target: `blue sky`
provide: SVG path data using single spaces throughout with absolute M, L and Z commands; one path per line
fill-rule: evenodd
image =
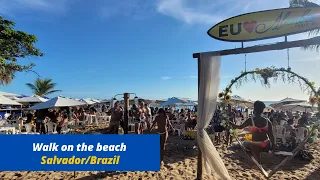
M 135 92 L 139 96 L 152 99 L 162 99 L 175 96 L 197 99 L 197 68 L 196 59 L 192 59 L 192 53 L 240 47 L 241 43 L 220 42 L 209 37 L 206 33 L 208 29 L 218 22 L 226 18 L 244 13 L 261 10 L 288 7 L 288 0 L 214 0 L 153 0 L 123 0 L 119 1 L 103 0 L 85 1 L 87 0 L 0 0 L 0 14 L 6 18 L 16 22 L 16 28 L 36 35 L 40 41 L 35 45 L 45 53 L 45 57 L 21 59 L 22 64 L 32 61 L 36 64 L 35 70 L 43 77 L 52 79 L 63 92 L 51 95 L 51 97 L 59 95 L 81 98 L 109 98 L 118 93 Z M 288 85 L 281 83 L 272 84 L 272 88 L 267 90 L 258 83 L 249 83 L 234 91 L 235 94 L 255 100 L 277 100 L 287 97 L 302 98 L 306 99 L 307 95 L 301 91 L 297 85 Z M 320 85 L 319 53 L 297 49 L 290 50 L 291 68 L 301 74 Z M 286 51 L 273 51 L 247 55 L 247 69 L 262 68 L 268 66 L 287 67 Z M 230 80 L 244 70 L 244 55 L 222 57 L 221 81 L 220 88 L 224 88 Z M 7 86 L 0 88 L 1 91 L 32 95 L 31 91 L 26 87 L 24 83 L 33 82 L 37 76 L 31 73 L 18 73 L 12 83 Z M 246 46 L 274 42 L 284 40 L 280 38 L 268 40 L 245 43 Z M 308 38 L 306 33 L 293 36 L 289 36 L 289 40 Z

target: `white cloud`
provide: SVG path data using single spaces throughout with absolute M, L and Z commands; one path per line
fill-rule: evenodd
M 165 76 L 161 77 L 162 80 L 167 80 L 171 79 L 171 77 Z
M 104 1 L 104 2 L 101 6 L 100 14 L 102 18 L 109 18 L 115 16 L 123 16 L 132 18 L 136 19 L 147 18 L 151 13 L 155 11 L 154 8 L 155 7 L 154 3 L 150 1 L 146 2 L 145 0 L 123 0 L 119 1 Z
M 48 12 L 58 14 L 65 12 L 66 8 L 66 3 L 68 2 L 65 0 L 0 0 L 0 13 L 3 15 L 14 16 L 21 13 L 40 12 Z M 71 2 L 72 1 L 67 1 L 69 2 Z
M 289 3 L 288 0 L 267 0 L 269 1 L 261 0 L 254 0 L 256 1 L 248 0 L 214 0 L 216 1 L 208 0 L 196 0 L 198 1 L 190 0 L 158 0 L 157 7 L 157 11 L 162 14 L 176 19 L 188 24 L 207 24 L 211 25 L 229 17 L 245 13 L 262 10 L 272 9 L 284 7 L 288 7 Z

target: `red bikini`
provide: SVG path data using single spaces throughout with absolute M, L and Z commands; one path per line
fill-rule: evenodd
M 253 117 L 252 119 L 251 117 L 252 122 L 252 126 L 248 128 L 250 129 L 249 130 L 252 132 L 255 132 L 260 131 L 258 132 L 268 131 L 268 121 L 265 127 L 259 128 L 254 125 Z M 270 142 L 269 138 L 264 141 L 262 141 L 259 145 L 260 147 L 265 148 L 268 144 Z

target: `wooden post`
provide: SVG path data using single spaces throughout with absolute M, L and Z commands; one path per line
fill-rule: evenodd
M 123 130 L 124 128 L 124 134 L 128 134 L 128 122 L 129 114 L 128 112 L 129 108 L 129 104 L 130 94 L 128 93 L 124 93 L 124 125 Z
M 197 180 L 202 180 L 202 163 L 203 165 L 202 160 L 202 153 L 198 143 L 197 142 L 198 149 L 197 147 L 198 151 L 198 157 L 197 172 Z M 201 60 L 199 56 L 198 58 L 198 102 L 199 100 L 199 94 L 200 78 L 200 60 Z M 200 120 L 198 116 L 198 110 L 200 109 L 197 109 L 197 119 L 199 123 Z

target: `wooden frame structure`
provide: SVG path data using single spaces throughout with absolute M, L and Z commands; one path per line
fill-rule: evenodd
M 205 52 L 201 52 L 204 53 L 208 53 L 212 55 L 213 56 L 225 56 L 227 55 L 246 54 L 258 52 L 261 52 L 286 49 L 299 47 L 303 47 L 315 45 L 320 45 L 320 36 L 302 40 L 292 41 L 288 42 L 287 40 L 287 36 L 285 36 L 285 41 L 283 42 L 278 42 L 273 44 L 259 45 L 247 47 L 243 48 L 243 42 L 241 48 L 230 49 L 218 51 Z M 307 141 L 306 139 L 309 138 L 313 130 L 310 133 L 304 141 L 294 150 L 293 155 L 286 158 L 277 166 L 269 173 L 267 173 L 263 172 L 265 176 L 270 177 L 284 164 L 289 160 L 294 157 L 299 150 Z M 202 159 L 203 159 L 200 147 L 198 147 L 198 156 L 197 175 L 197 179 L 200 180 L 202 179 L 202 173 L 203 175 L 202 168 L 203 164 L 202 163 Z M 201 53 L 194 53 L 192 58 L 197 58 L 198 62 L 198 97 L 199 95 L 199 88 L 201 76 L 200 75 L 201 68 L 200 67 L 201 56 L 200 55 Z

